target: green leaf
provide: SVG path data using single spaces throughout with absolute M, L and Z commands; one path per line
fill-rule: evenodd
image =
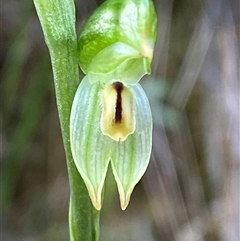
M 152 119 L 151 110 L 148 101 L 147 97 L 141 86 L 138 84 L 129 88 L 131 89 L 134 98 L 135 105 L 134 110 L 136 117 L 136 129 L 134 133 L 128 137 L 126 141 L 122 142 L 114 142 L 114 148 L 111 155 L 111 163 L 115 180 L 116 180 L 120 197 L 121 207 L 124 211 L 128 205 L 132 191 L 143 175 L 149 163 L 152 145 Z
M 77 167 L 87 187 L 91 199 L 94 206 L 99 211 L 101 207 L 101 195 L 106 174 L 110 158 L 110 153 L 112 144 L 111 139 L 103 135 L 100 129 L 100 122 L 101 110 L 99 94 L 101 87 L 100 83 L 94 84 L 90 83 L 87 76 L 85 76 L 78 88 L 73 103 L 70 120 L 70 132 L 72 153 Z

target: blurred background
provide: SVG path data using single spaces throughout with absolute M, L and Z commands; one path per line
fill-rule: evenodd
M 158 37 L 155 49 L 151 76 L 144 77 L 141 82 L 149 98 L 154 118 L 153 149 L 150 163 L 146 173 L 135 189 L 129 206 L 125 212 L 121 211 L 115 183 L 110 169 L 107 179 L 104 204 L 101 216 L 101 241 L 239 241 L 240 162 L 239 137 L 239 47 L 240 39 L 239 0 L 154 0 L 158 16 Z M 1 3 L 1 54 L 0 58 L 1 78 L 1 126 L 0 133 L 1 151 L 1 241 L 68 241 L 68 212 L 69 190 L 66 164 L 57 113 L 49 53 L 44 41 L 42 31 L 32 1 L 26 0 L 8 0 Z M 77 14 L 77 32 L 79 33 L 83 24 L 95 8 L 104 1 L 84 0 L 76 0 Z

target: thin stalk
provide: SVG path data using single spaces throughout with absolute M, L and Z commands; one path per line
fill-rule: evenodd
M 96 240 L 94 236 L 99 227 L 94 224 L 98 223 L 98 217 L 93 216 L 93 208 L 90 201 L 86 187 L 78 171 L 77 170 L 72 157 L 69 134 L 69 121 L 71 108 L 75 92 L 79 84 L 78 54 L 77 51 L 77 38 L 75 28 L 75 8 L 73 0 L 34 0 L 34 2 L 42 27 L 46 43 L 49 49 L 54 77 L 57 103 L 63 139 L 66 154 L 71 196 L 69 219 L 70 232 L 72 241 L 91 241 Z
M 93 228 L 94 228 L 93 232 L 93 236 L 92 240 L 94 241 L 98 241 L 100 237 L 100 232 L 99 228 L 100 224 L 100 211 L 97 210 L 93 208 Z

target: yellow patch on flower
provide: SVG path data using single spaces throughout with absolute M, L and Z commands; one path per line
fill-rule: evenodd
M 103 108 L 101 118 L 101 130 L 103 134 L 108 136 L 116 141 L 125 141 L 129 135 L 135 131 L 135 118 L 133 108 L 133 97 L 131 92 L 123 83 L 116 81 L 109 85 L 102 91 L 101 95 L 101 99 Z

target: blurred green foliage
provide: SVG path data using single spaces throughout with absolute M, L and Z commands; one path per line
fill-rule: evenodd
M 238 104 L 239 76 L 238 68 L 239 58 L 239 26 L 237 10 L 238 2 L 233 0 L 225 1 L 160 1 L 154 1 L 159 17 L 158 40 L 156 44 L 152 76 L 143 78 L 142 83 L 150 99 L 154 120 L 153 154 L 147 173 L 137 187 L 129 207 L 126 211 L 122 212 L 119 207 L 116 186 L 110 171 L 105 191 L 105 198 L 101 223 L 101 240 L 111 241 L 122 240 L 135 241 L 194 240 L 239 241 L 238 225 L 239 219 L 239 139 L 237 135 L 239 128 Z M 57 114 L 50 61 L 41 30 L 32 2 L 10 0 L 2 3 L 1 28 L 1 108 L 0 117 L 2 122 L 1 135 L 1 154 L 2 234 L 3 240 L 9 241 L 14 240 L 68 240 L 68 227 L 67 220 L 69 191 L 65 159 Z M 100 1 L 75 0 L 77 8 L 77 29 L 80 29 L 83 23 Z

